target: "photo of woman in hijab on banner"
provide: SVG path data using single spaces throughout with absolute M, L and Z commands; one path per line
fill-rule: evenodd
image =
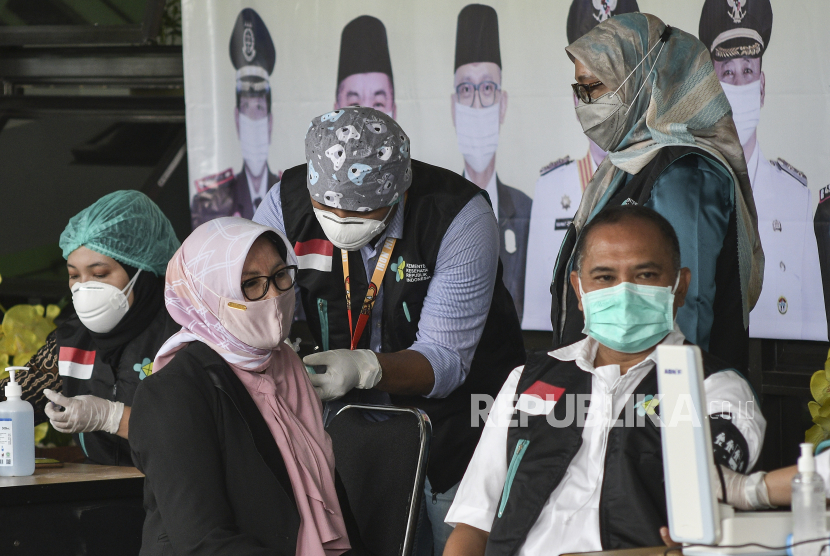
M 363 0 L 341 3 L 311 0 L 299 4 L 282 0 L 182 0 L 185 94 L 191 214 L 194 227 L 217 216 L 252 217 L 267 191 L 280 187 L 280 170 L 303 163 L 302 139 L 313 116 L 353 105 L 372 107 L 389 115 L 408 131 L 416 159 L 457 172 L 486 192 L 499 228 L 499 252 L 504 271 L 502 279 L 510 293 L 524 330 L 551 332 L 551 280 L 565 231 L 579 209 L 586 187 L 608 154 L 586 136 L 576 116 L 573 63 L 562 50 L 603 22 L 633 12 L 647 13 L 701 40 L 710 57 L 718 83 L 725 93 L 748 170 L 751 192 L 758 209 L 758 231 L 765 256 L 762 293 L 749 315 L 749 337 L 827 341 L 825 293 L 830 294 L 830 200 L 819 206 L 821 188 L 830 182 L 830 111 L 817 109 L 830 103 L 830 74 L 823 37 L 830 20 L 824 0 L 800 0 L 792 6 L 783 0 L 554 0 L 483 0 L 426 0 L 420 4 Z

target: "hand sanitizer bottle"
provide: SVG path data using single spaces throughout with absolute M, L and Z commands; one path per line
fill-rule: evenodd
M 815 472 L 815 461 L 813 455 L 813 445 L 809 443 L 801 443 L 801 456 L 798 460 L 798 472 L 793 478 L 791 483 L 792 491 L 792 505 L 793 532 L 792 539 L 793 545 L 799 542 L 817 539 L 821 540 L 792 547 L 793 556 L 816 556 L 823 545 L 828 544 L 827 536 L 825 511 L 825 491 L 823 481 L 820 475 Z
M 28 370 L 28 367 L 9 367 L 5 369 L 10 372 L 10 379 L 5 389 L 6 402 L 0 402 L 0 476 L 23 476 L 32 475 L 35 470 L 34 420 L 34 413 L 31 404 L 21 399 L 22 388 L 16 381 L 15 373 L 20 370 Z

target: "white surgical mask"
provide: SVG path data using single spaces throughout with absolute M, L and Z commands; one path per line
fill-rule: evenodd
M 257 119 L 252 119 L 240 113 L 239 116 L 239 130 L 240 146 L 243 158 L 251 172 L 256 176 L 261 176 L 267 163 L 270 140 L 268 129 L 268 117 Z
M 467 164 L 476 172 L 481 172 L 488 166 L 496 152 L 499 140 L 500 112 L 500 102 L 486 108 L 474 108 L 455 103 L 455 125 L 459 149 Z
M 760 120 L 761 100 L 761 83 L 760 79 L 745 85 L 733 85 L 721 82 L 721 85 L 732 108 L 732 115 L 741 145 L 745 145 L 755 131 Z
M 349 251 L 355 251 L 360 249 L 385 229 L 387 220 L 392 212 L 391 208 L 382 221 L 357 217 L 339 217 L 331 212 L 315 208 L 314 213 L 326 236 L 336 247 Z
M 73 304 L 77 314 L 83 325 L 92 332 L 101 333 L 110 332 L 123 318 L 129 309 L 128 295 L 132 289 L 141 270 L 139 269 L 123 290 L 106 283 L 96 281 L 78 282 L 71 288 Z

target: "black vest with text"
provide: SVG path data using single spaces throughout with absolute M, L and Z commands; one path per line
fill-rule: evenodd
M 92 362 L 92 370 L 84 371 L 82 366 L 73 365 L 74 369 L 82 369 L 67 375 L 61 370 L 62 394 L 68 397 L 83 395 L 92 395 L 111 401 L 119 401 L 130 407 L 136 390 L 141 380 L 152 373 L 153 361 L 159 349 L 172 335 L 182 328 L 171 317 L 163 305 L 148 327 L 125 346 L 116 369 L 104 362 L 96 352 L 95 344 L 88 330 L 75 315 L 60 325 L 56 339 L 59 350 L 59 368 L 70 360 Z M 72 435 L 90 461 L 97 464 L 129 466 L 133 465 L 129 443 L 126 439 L 104 431 L 86 432 Z
M 580 425 L 578 399 L 588 399 L 592 391 L 592 374 L 582 370 L 572 361 L 560 361 L 544 353 L 536 353 L 529 358 L 516 389 L 517 395 L 539 387 L 538 382 L 561 389 L 552 411 L 553 415 L 531 415 L 514 408 L 513 420 L 519 425 L 509 428 L 507 444 L 508 475 L 486 547 L 486 556 L 504 556 L 517 554 L 552 493 L 560 483 L 581 446 L 583 429 Z M 599 532 L 603 550 L 663 545 L 658 529 L 668 523 L 662 457 L 661 433 L 648 416 L 638 416 L 635 407 L 637 403 L 657 394 L 657 371 L 653 367 L 636 388 L 618 419 L 627 425 L 609 428 L 599 509 Z M 709 419 L 717 462 L 728 465 L 731 455 L 713 440 L 721 434 L 745 455 L 734 468 L 745 473 L 748 459 L 747 442 L 726 414 L 714 414 Z M 704 377 L 727 368 L 726 364 L 703 351 Z M 659 415 L 659 404 L 654 411 Z
M 383 308 L 375 306 L 374 310 L 382 310 L 381 352 L 390 353 L 407 349 L 415 342 L 419 320 L 445 232 L 461 209 L 481 190 L 453 172 L 412 160 L 413 179 L 404 206 L 403 237 L 396 242 L 383 283 Z M 428 476 L 434 492 L 444 492 L 460 481 L 484 427 L 479 423 L 471 426 L 471 394 L 484 394 L 495 397 L 511 370 L 524 362 L 525 356 L 519 321 L 512 299 L 502 281 L 502 265 L 499 261 L 493 295 L 486 323 L 465 382 L 447 397 L 442 399 L 413 396 L 391 395 L 392 402 L 399 406 L 413 406 L 424 410 L 430 418 L 433 429 Z M 321 349 L 349 349 L 350 334 L 340 249 L 333 248 L 330 271 L 303 268 L 298 272 L 297 279 L 309 327 Z M 330 245 L 313 212 L 306 183 L 306 165 L 284 171 L 281 184 L 281 199 L 286 235 L 297 250 L 297 243 L 318 242 Z M 353 319 L 359 314 L 368 284 L 360 251 L 349 252 L 350 269 L 362 269 L 351 272 L 350 283 Z M 357 348 L 369 349 L 371 331 L 366 329 Z

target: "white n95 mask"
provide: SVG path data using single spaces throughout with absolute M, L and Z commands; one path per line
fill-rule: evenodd
M 266 166 L 270 142 L 268 130 L 268 117 L 257 119 L 252 119 L 242 114 L 239 114 L 239 130 L 240 146 L 243 158 L 248 166 L 249 170 L 256 176 L 261 176 Z
M 496 152 L 499 140 L 500 112 L 500 104 L 498 102 L 487 108 L 474 108 L 456 103 L 455 108 L 455 125 L 459 149 L 467 164 L 477 172 L 481 172 L 488 166 Z
M 761 105 L 761 83 L 760 79 L 748 84 L 739 86 L 726 83 L 720 83 L 732 109 L 732 115 L 737 131 L 739 140 L 742 146 L 746 144 L 759 124 Z
M 359 250 L 385 229 L 387 219 L 392 212 L 391 208 L 382 221 L 357 217 L 340 217 L 328 211 L 314 208 L 314 213 L 326 236 L 334 246 L 344 250 L 351 251 Z
M 73 304 L 77 314 L 83 325 L 92 332 L 99 333 L 106 333 L 111 331 L 123 318 L 129 309 L 128 295 L 132 289 L 141 270 L 139 269 L 123 290 L 109 284 L 97 281 L 77 282 L 71 288 Z

